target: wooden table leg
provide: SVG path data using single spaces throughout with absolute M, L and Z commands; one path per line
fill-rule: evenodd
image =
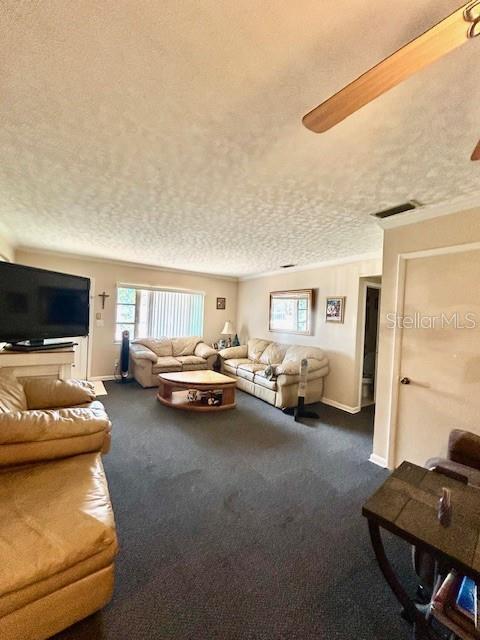
M 397 599 L 403 608 L 405 618 L 414 625 L 414 636 L 415 640 L 427 640 L 429 639 L 438 640 L 438 637 L 428 625 L 424 615 L 419 610 L 414 602 L 408 595 L 396 575 L 386 555 L 380 531 L 379 525 L 372 520 L 368 520 L 369 531 L 372 544 L 377 561 L 384 577 Z
M 172 394 L 172 386 L 162 381 L 160 381 L 159 388 L 159 396 L 167 400 L 171 400 Z
M 225 387 L 223 390 L 223 399 L 222 404 L 234 404 L 235 402 L 235 386 L 230 386 L 232 387 Z

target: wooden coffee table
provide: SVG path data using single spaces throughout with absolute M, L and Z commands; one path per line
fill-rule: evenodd
M 159 388 L 157 398 L 164 405 L 180 409 L 195 411 L 218 411 L 230 409 L 236 407 L 235 396 L 236 381 L 228 376 L 209 370 L 195 370 L 182 372 L 159 374 Z M 220 405 L 210 405 L 202 403 L 199 399 L 190 402 L 187 397 L 189 390 L 195 390 L 199 392 L 222 391 L 222 400 Z

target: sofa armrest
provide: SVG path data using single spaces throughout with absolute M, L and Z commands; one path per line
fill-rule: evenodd
M 448 448 L 448 458 L 452 461 L 480 471 L 480 436 L 464 430 L 455 429 L 450 432 Z
M 66 457 L 95 450 L 107 452 L 110 442 L 111 423 L 105 411 L 99 408 L 69 408 L 54 410 L 35 410 L 0 414 L 0 464 L 19 464 L 35 460 L 47 460 L 53 457 Z
M 276 376 L 277 374 L 277 386 L 287 386 L 297 384 L 300 382 L 300 376 L 299 371 L 296 373 L 289 373 L 287 374 L 279 372 L 277 367 Z M 322 367 L 311 371 L 309 369 L 307 376 L 307 385 L 311 381 L 327 376 L 329 372 L 328 364 Z
M 23 378 L 21 381 L 23 385 L 29 411 L 30 410 L 37 409 L 72 407 L 83 404 L 92 402 L 96 397 L 93 384 L 87 381 L 74 379 L 62 380 L 51 378 L 33 378 Z
M 285 375 L 286 376 L 296 376 L 300 375 L 300 368 L 301 360 L 288 360 L 285 362 L 283 362 L 275 367 L 275 372 L 277 376 Z M 312 371 L 312 361 L 309 359 L 307 372 Z M 314 363 L 317 362 L 315 359 Z
M 211 357 L 217 355 L 217 351 L 204 342 L 201 342 L 196 345 L 194 352 L 194 355 L 198 357 L 204 358 L 206 360 Z
M 148 360 L 155 364 L 157 363 L 158 357 L 153 351 L 141 344 L 130 343 L 130 355 L 134 361 L 144 360 Z
M 232 347 L 226 348 L 219 351 L 219 355 L 225 360 L 236 358 L 234 359 L 240 359 L 247 358 L 248 352 L 247 345 L 240 345 L 242 346 Z
M 300 371 L 300 363 L 291 361 L 286 363 L 275 366 L 274 371 L 276 376 L 285 375 L 291 375 L 298 376 Z
M 109 431 L 112 426 L 105 410 L 85 408 L 64 408 L 53 410 L 33 410 L 21 412 L 0 413 L 0 445 L 27 442 L 49 441 L 58 438 L 67 438 Z
M 300 371 L 301 364 L 301 360 L 290 360 L 276 366 L 276 375 L 299 375 Z M 307 370 L 307 375 L 323 368 L 328 365 L 328 359 L 320 360 L 313 358 L 308 358 L 307 361 L 308 365 Z

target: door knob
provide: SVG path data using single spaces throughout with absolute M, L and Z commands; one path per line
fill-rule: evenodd
M 408 377 L 403 377 L 402 379 L 401 377 L 400 383 L 404 385 L 408 385 L 412 382 L 411 381 Z

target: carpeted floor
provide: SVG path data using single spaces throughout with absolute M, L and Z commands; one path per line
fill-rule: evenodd
M 192 640 L 308 640 L 312 639 L 399 640 L 409 638 L 409 628 L 399 616 L 399 606 L 386 587 L 374 560 L 360 506 L 388 473 L 368 462 L 371 449 L 373 412 L 370 408 L 355 416 L 318 404 L 320 419 L 305 426 L 259 400 L 238 391 L 238 409 L 213 415 L 182 412 L 163 407 L 155 399 L 154 390 L 143 390 L 135 383 L 123 386 L 107 382 L 108 396 L 102 398 L 114 424 L 113 447 L 105 462 L 121 545 L 113 601 L 106 609 L 56 636 L 56 640 L 135 640 L 139 639 Z M 402 573 L 409 569 L 409 549 L 389 539 L 389 547 Z

